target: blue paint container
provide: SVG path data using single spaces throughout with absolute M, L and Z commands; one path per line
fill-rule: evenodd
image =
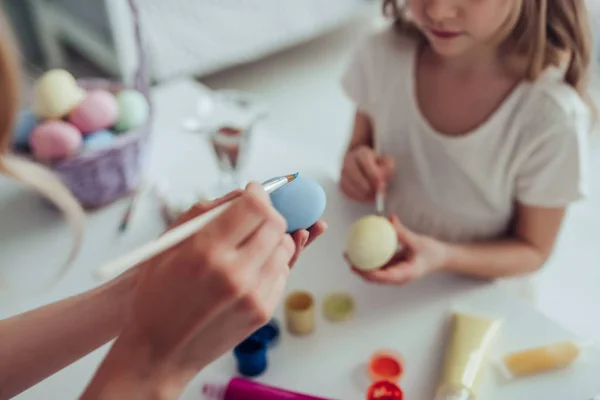
M 280 330 L 278 322 L 274 318 L 270 322 L 265 325 L 254 332 L 250 337 L 263 342 L 269 347 L 274 347 L 278 343 L 280 335 Z
M 267 344 L 263 341 L 257 339 L 250 336 L 234 348 L 233 352 L 237 362 L 237 369 L 240 374 L 247 377 L 255 377 L 262 374 L 267 368 Z

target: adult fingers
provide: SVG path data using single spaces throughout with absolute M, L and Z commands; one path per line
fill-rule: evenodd
M 292 238 L 296 245 L 296 251 L 290 263 L 291 268 L 297 261 L 300 255 L 305 248 L 309 245 L 317 238 L 325 232 L 327 228 L 327 224 L 323 221 L 319 220 L 314 224 L 306 230 L 300 230 L 292 234 Z
M 289 274 L 289 264 L 296 250 L 294 242 L 290 235 L 284 235 L 279 242 L 278 245 L 263 265 L 258 276 L 258 286 L 254 295 L 245 300 L 250 302 L 250 307 L 254 310 L 258 310 L 259 314 L 262 312 L 262 317 L 267 321 L 275 308 L 287 281 Z
M 285 227 L 285 220 L 271 205 L 269 197 L 261 186 L 255 183 L 250 183 L 242 194 L 228 205 L 226 210 L 218 216 L 205 227 L 199 240 L 204 241 L 208 240 L 212 243 L 217 243 L 224 246 L 233 246 L 237 247 L 251 239 L 255 233 L 260 231 L 258 228 L 267 222 L 271 222 L 270 226 Z
M 247 258 L 243 258 L 237 263 L 238 269 L 229 269 L 230 279 L 237 289 L 235 295 L 230 297 L 233 302 L 228 303 L 228 308 L 221 308 L 220 312 L 229 314 L 230 319 L 238 319 L 244 325 L 255 325 L 260 326 L 267 322 L 273 312 L 276 305 L 271 303 L 270 299 L 274 292 L 282 292 L 289 273 L 288 263 L 294 252 L 295 247 L 290 235 L 283 235 L 277 241 L 275 247 L 270 253 L 264 262 L 256 268 L 252 264 L 256 262 Z
M 240 260 L 246 264 L 250 264 L 256 266 L 262 266 L 272 255 L 279 245 L 280 242 L 284 236 L 290 236 L 285 233 L 286 228 L 286 224 L 284 220 L 268 220 L 259 227 L 239 248 L 239 252 L 238 256 Z
M 266 295 L 265 300 L 266 318 L 267 322 L 269 320 L 274 312 L 282 297 L 288 280 L 289 274 L 289 269 L 280 273 L 272 283 L 270 287 L 270 291 Z
M 281 272 L 289 272 L 288 266 L 296 250 L 296 245 L 291 236 L 286 234 L 281 238 L 273 252 L 263 265 L 260 272 L 261 278 L 260 283 L 272 282 Z
M 308 229 L 309 235 L 308 241 L 306 242 L 305 247 L 311 244 L 313 241 L 324 233 L 325 233 L 328 227 L 327 223 L 325 221 L 319 220 L 312 226 Z
M 290 267 L 293 267 L 297 261 L 301 252 L 307 244 L 307 243 L 310 238 L 310 234 L 308 230 L 298 230 L 291 235 L 295 245 L 295 252 L 289 264 Z

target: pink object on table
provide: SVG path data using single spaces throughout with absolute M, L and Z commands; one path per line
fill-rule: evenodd
M 290 391 L 270 386 L 253 381 L 239 378 L 232 378 L 227 385 L 210 384 L 204 385 L 203 390 L 204 397 L 207 399 L 220 400 L 314 400 L 332 400 L 330 399 L 322 398 Z
M 81 133 L 75 126 L 70 123 L 58 120 L 49 120 L 37 126 L 33 131 L 29 139 L 29 142 L 32 152 L 37 159 L 44 161 L 57 161 L 65 158 L 77 153 L 81 147 L 82 143 L 82 138 Z
M 95 90 L 90 90 L 84 100 L 77 106 L 73 109 L 69 115 L 69 121 L 85 134 L 111 127 L 115 124 L 118 118 L 119 112 L 118 104 L 114 95 L 106 90 L 97 89 Z

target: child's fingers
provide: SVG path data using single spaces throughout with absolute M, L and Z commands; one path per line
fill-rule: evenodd
M 351 267 L 352 271 L 367 281 L 374 282 L 392 284 L 404 284 L 414 279 L 418 276 L 417 269 L 413 260 L 406 260 L 399 254 L 393 257 L 389 264 L 386 266 L 376 270 L 365 271 L 357 268 L 351 263 L 346 253 L 343 254 L 345 259 Z
M 352 157 L 352 158 L 347 160 L 344 164 L 342 175 L 343 181 L 352 186 L 362 193 L 368 193 L 372 192 L 372 188 L 371 183 L 368 177 L 360 166 L 357 158 Z
M 362 279 L 368 282 L 380 284 L 388 284 L 386 285 L 395 284 L 400 284 L 397 282 L 391 281 L 387 279 L 383 279 L 379 277 L 375 276 L 367 271 L 362 271 L 354 267 L 352 267 L 352 271 Z
M 378 165 L 380 166 L 382 175 L 385 182 L 387 183 L 391 178 L 395 170 L 395 160 L 391 157 L 384 155 L 378 158 Z
M 396 230 L 397 234 L 398 241 L 405 246 L 407 246 L 410 248 L 414 247 L 415 239 L 415 234 L 409 230 L 401 223 L 399 219 L 396 215 L 391 215 L 390 221 L 393 225 Z
M 363 271 L 361 274 L 364 278 L 370 281 L 383 283 L 400 284 L 406 283 L 414 279 L 415 277 L 413 265 L 407 262 L 402 262 L 386 268 L 370 271 Z
M 370 200 L 372 196 L 370 191 L 362 191 L 357 185 L 353 184 L 345 177 L 340 183 L 340 187 L 344 194 L 345 194 L 350 198 L 356 201 L 362 202 L 366 202 Z
M 381 169 L 377 162 L 377 159 L 375 155 L 372 151 L 363 151 L 357 155 L 358 163 L 361 170 L 368 180 L 370 184 L 370 189 L 374 191 L 377 190 L 382 190 L 385 183 L 383 174 Z

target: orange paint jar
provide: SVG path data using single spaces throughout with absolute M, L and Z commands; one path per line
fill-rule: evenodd
M 368 375 L 373 382 L 380 381 L 398 382 L 400 379 L 404 371 L 404 362 L 402 356 L 396 352 L 391 350 L 383 350 L 375 353 L 371 358 L 368 365 Z

